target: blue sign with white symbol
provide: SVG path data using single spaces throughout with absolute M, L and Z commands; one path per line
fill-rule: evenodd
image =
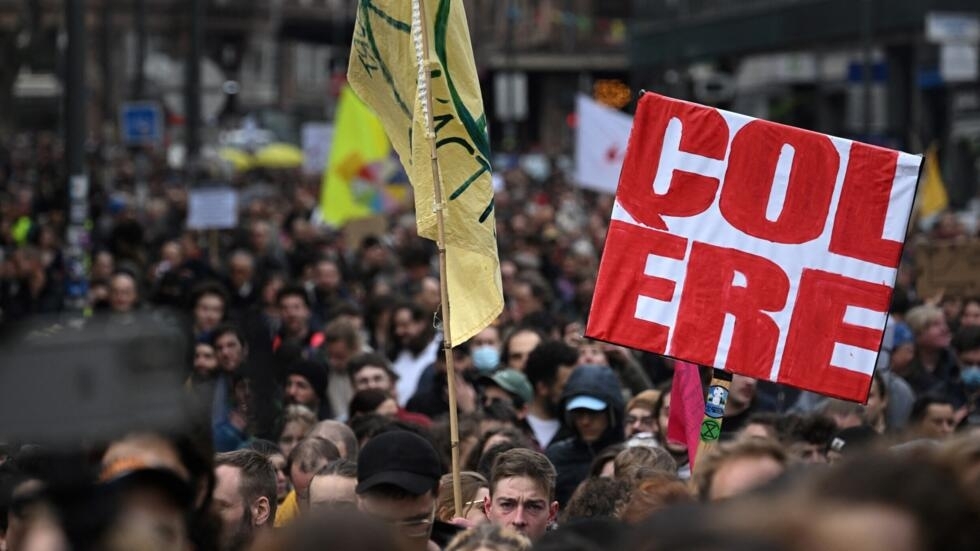
M 728 389 L 722 386 L 717 385 L 709 387 L 705 404 L 705 413 L 708 417 L 715 418 L 719 418 L 723 417 L 726 404 L 729 392 Z
M 129 146 L 137 146 L 158 145 L 162 143 L 164 122 L 163 113 L 158 102 L 128 102 L 123 104 L 121 108 L 120 125 L 122 142 Z

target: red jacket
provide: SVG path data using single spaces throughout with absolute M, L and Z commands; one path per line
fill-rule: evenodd
M 399 408 L 396 414 L 396 419 L 403 422 L 415 424 L 424 428 L 429 428 L 432 424 L 431 418 L 423 414 L 408 411 L 402 408 Z

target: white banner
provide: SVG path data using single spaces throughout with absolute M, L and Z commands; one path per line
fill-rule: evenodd
M 189 194 L 188 205 L 187 228 L 192 230 L 213 229 L 228 229 L 236 227 L 238 222 L 238 195 L 235 189 L 228 187 L 210 187 L 206 188 L 192 189 Z
M 303 169 L 304 173 L 312 175 L 321 174 L 325 169 L 333 138 L 334 128 L 332 123 L 307 123 L 302 126 L 302 146 L 304 158 Z
M 582 187 L 604 193 L 615 194 L 632 125 L 632 117 L 605 106 L 584 95 L 579 95 L 576 100 L 577 126 L 575 168 L 575 181 Z

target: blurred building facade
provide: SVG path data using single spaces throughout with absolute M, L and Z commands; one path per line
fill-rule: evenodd
M 467 7 L 475 53 L 481 76 L 487 113 L 492 123 L 491 136 L 497 149 L 508 150 L 515 143 L 547 153 L 567 152 L 573 143 L 569 114 L 574 112 L 575 96 L 578 92 L 592 93 L 597 82 L 614 82 L 626 87 L 630 72 L 627 56 L 627 28 L 631 11 L 631 2 L 627 0 L 467 0 Z
M 939 144 L 946 181 L 953 203 L 961 205 L 976 194 L 980 156 L 980 96 L 977 48 L 980 38 L 980 3 L 972 0 L 655 0 L 636 0 L 630 33 L 629 57 L 634 83 L 656 91 L 802 127 L 920 152 L 933 143 Z M 865 72 L 865 55 L 871 60 Z
M 624 85 L 630 73 L 627 55 L 627 27 L 631 11 L 630 0 L 463 0 L 468 14 L 474 48 L 496 149 L 517 146 L 555 152 L 571 147 L 569 120 L 577 90 L 591 91 L 596 81 L 609 80 Z M 357 2 L 353 0 L 198 0 L 205 3 L 202 79 L 204 121 L 211 126 L 244 114 L 257 115 L 260 126 L 272 128 L 285 139 L 297 139 L 296 125 L 302 121 L 330 119 L 345 74 Z M 194 0 L 87 0 L 89 127 L 112 131 L 120 101 L 135 99 L 156 99 L 165 106 L 170 124 L 179 127 L 183 116 L 182 85 Z M 63 3 L 53 0 L 0 0 L 0 37 L 16 38 L 25 28 L 38 27 L 37 40 L 23 55 L 23 63 L 7 68 L 17 72 L 12 101 L 17 106 L 15 124 L 22 128 L 57 128 L 61 92 L 58 37 L 64 30 Z M 146 39 L 142 81 L 137 70 L 141 35 Z
M 346 0 L 198 0 L 205 4 L 202 55 L 202 107 L 205 123 L 213 127 L 242 113 L 258 113 L 286 139 L 295 137 L 295 121 L 325 119 L 331 115 L 331 98 L 336 96 L 339 75 L 344 74 L 356 6 Z M 86 1 L 87 52 L 87 83 L 90 129 L 98 129 L 100 120 L 111 128 L 115 123 L 120 102 L 138 99 L 158 100 L 166 109 L 169 124 L 179 127 L 183 119 L 183 77 L 188 56 L 193 0 L 90 0 Z M 7 72 L 13 72 L 9 88 L 15 128 L 57 130 L 62 88 L 59 38 L 65 30 L 63 2 L 51 0 L 0 0 L 0 43 Z M 145 46 L 142 76 L 137 70 L 142 36 Z M 29 47 L 15 47 L 27 35 L 33 37 Z M 4 84 L 4 69 L 0 67 L 0 89 Z

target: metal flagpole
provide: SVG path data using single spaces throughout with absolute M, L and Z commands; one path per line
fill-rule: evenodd
M 449 405 L 453 492 L 455 516 L 462 517 L 462 504 L 460 474 L 459 437 L 456 392 L 456 377 L 453 359 L 447 274 L 444 210 L 445 206 L 442 190 L 432 110 L 432 101 L 430 87 L 428 27 L 422 0 L 412 0 L 413 19 L 417 19 L 419 25 L 413 25 L 413 39 L 415 43 L 419 74 L 419 91 L 422 97 L 426 129 L 426 138 L 429 145 L 434 194 L 434 209 L 437 219 L 441 303 L 443 318 L 443 334 Z

